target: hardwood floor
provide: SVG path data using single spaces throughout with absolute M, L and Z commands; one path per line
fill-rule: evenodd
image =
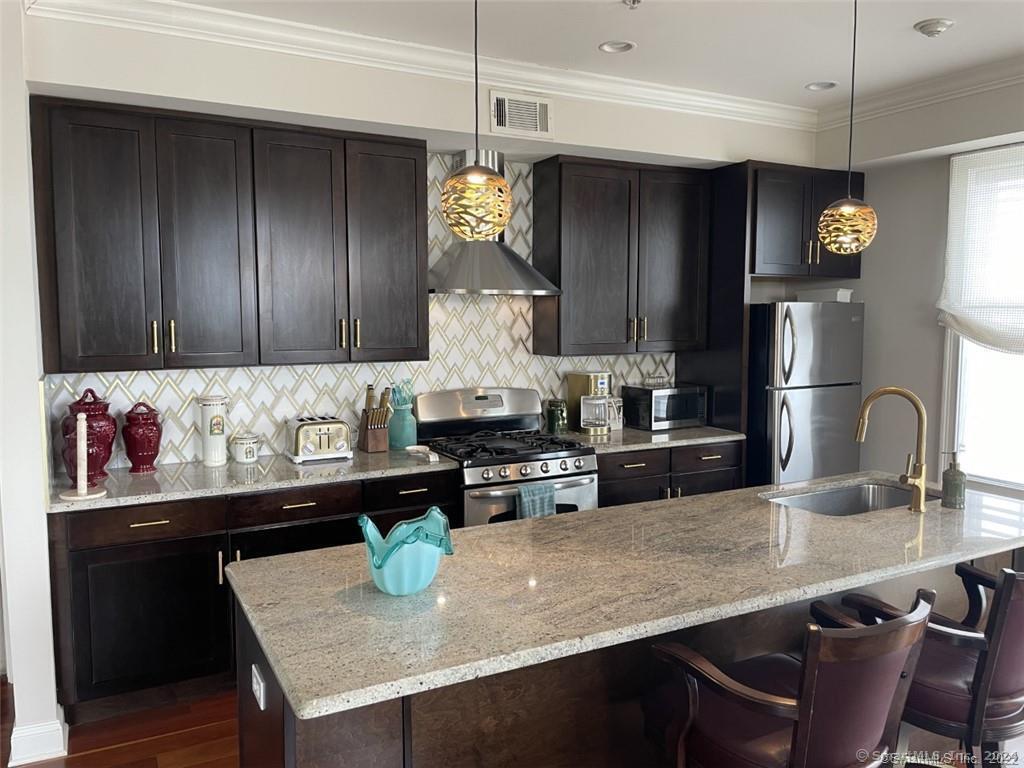
M 32 764 L 32 768 L 238 768 L 237 737 L 237 705 L 235 693 L 231 692 L 216 695 L 186 704 L 174 705 L 71 727 L 69 735 L 69 756 Z M 11 686 L 0 682 L 0 733 L 4 739 L 0 757 L 0 768 L 7 768 L 10 729 L 12 725 Z

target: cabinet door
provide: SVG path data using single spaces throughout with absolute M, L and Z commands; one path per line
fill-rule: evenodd
M 227 541 L 223 534 L 151 543 L 82 550 L 70 554 L 72 616 L 78 699 L 84 700 L 227 670 L 230 663 L 229 603 L 227 583 L 220 567 Z
M 264 364 L 330 362 L 348 361 L 347 335 L 341 325 L 348 318 L 345 209 L 344 141 L 310 134 L 257 130 L 253 133 L 258 272 L 260 362 Z
M 635 170 L 572 164 L 562 166 L 561 233 L 561 294 L 559 306 L 562 339 L 561 352 L 568 355 L 625 353 L 636 351 L 637 319 L 636 305 L 639 172 Z
M 671 485 L 671 479 L 669 475 L 654 476 L 623 480 L 605 481 L 599 482 L 598 491 L 599 496 L 598 507 L 607 507 L 658 500 L 668 498 Z
M 156 127 L 165 357 L 167 367 L 234 366 L 258 363 L 252 183 L 251 131 L 245 127 L 188 121 L 159 120 Z
M 731 468 L 672 475 L 672 495 L 676 497 L 687 496 L 735 489 L 740 487 L 740 468 Z
M 423 148 L 368 142 L 349 141 L 346 146 L 349 295 L 352 336 L 351 360 L 359 361 L 428 360 L 428 328 L 426 154 Z
M 52 171 L 61 369 L 67 371 L 129 370 L 159 368 L 164 364 L 159 335 L 161 305 L 154 130 L 152 117 L 77 108 L 58 108 L 51 113 Z
M 709 217 L 709 186 L 704 176 L 700 173 L 643 171 L 640 176 L 638 302 L 640 351 L 672 351 L 699 348 L 704 344 L 706 320 L 706 283 Z
M 810 229 L 810 237 L 815 241 L 815 250 L 810 266 L 810 274 L 814 276 L 827 277 L 860 278 L 861 254 L 845 255 L 832 253 L 821 244 L 817 232 L 818 221 L 823 210 L 831 203 L 847 197 L 847 173 L 838 171 L 819 171 L 813 176 Z M 851 181 L 852 195 L 857 198 L 862 198 L 864 190 L 864 174 L 854 174 Z
M 362 541 L 362 534 L 357 522 L 357 515 L 297 523 L 261 529 L 230 533 L 230 555 L 235 561 L 356 543 Z
M 810 184 L 809 175 L 801 170 L 784 170 L 756 169 L 755 235 L 753 273 L 760 275 L 808 275 L 810 250 L 814 246 L 809 234 Z

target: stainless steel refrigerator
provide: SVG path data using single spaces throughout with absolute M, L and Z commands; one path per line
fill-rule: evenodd
M 747 485 L 790 482 L 859 471 L 859 445 L 853 440 L 861 397 L 864 312 L 863 303 L 822 302 L 783 302 L 751 305 L 747 442 Z

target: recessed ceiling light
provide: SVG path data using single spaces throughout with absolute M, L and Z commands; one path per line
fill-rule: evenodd
M 607 53 L 614 53 L 614 54 L 630 52 L 637 48 L 637 44 L 631 41 L 615 40 L 602 42 L 598 47 L 600 51 Z
M 834 81 L 815 81 L 809 83 L 804 86 L 807 90 L 814 92 L 826 91 L 835 88 L 838 83 Z
M 926 37 L 933 38 L 937 37 L 951 28 L 955 24 L 954 20 L 946 18 L 932 18 L 922 20 L 914 24 L 914 29 Z

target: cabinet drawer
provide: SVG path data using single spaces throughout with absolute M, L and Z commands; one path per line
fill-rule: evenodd
M 367 512 L 374 511 L 427 506 L 451 500 L 459 496 L 461 486 L 458 472 L 434 472 L 399 476 L 385 479 L 364 481 L 364 503 Z
M 740 487 L 740 468 L 728 468 L 724 469 L 693 473 L 672 475 L 672 496 L 688 496 L 734 489 Z
M 741 466 L 742 450 L 742 442 L 737 440 L 732 442 L 703 445 L 676 447 L 672 449 L 671 460 L 671 465 L 673 473 L 702 472 L 722 468 Z
M 68 548 L 74 550 L 165 539 L 182 538 L 221 531 L 225 529 L 225 509 L 223 499 L 204 500 L 137 506 L 70 513 L 67 520 Z
M 233 497 L 229 501 L 227 521 L 230 529 L 254 527 L 349 514 L 356 515 L 362 511 L 362 488 L 359 482 L 346 483 L 308 487 L 285 491 Z
M 658 476 L 600 482 L 598 486 L 598 507 L 609 507 L 668 498 L 671 478 L 668 474 Z
M 666 474 L 670 471 L 670 456 L 668 448 L 598 455 L 598 475 L 600 481 L 615 480 Z

